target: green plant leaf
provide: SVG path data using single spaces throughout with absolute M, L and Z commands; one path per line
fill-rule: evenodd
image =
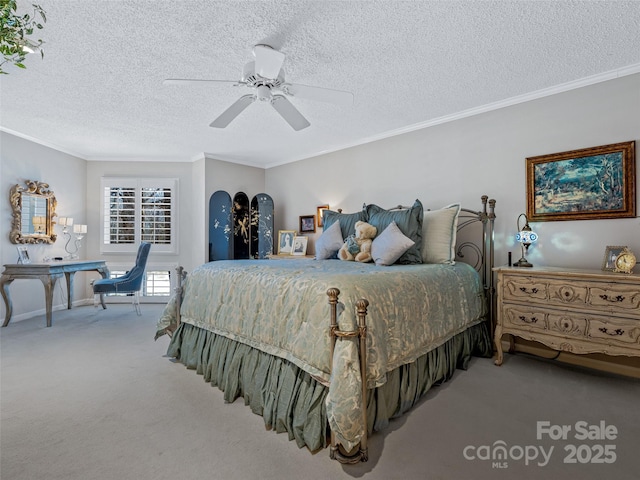
M 42 19 L 43 23 L 46 23 L 46 16 L 45 12 L 41 6 L 36 4 L 32 4 L 33 10 L 33 15 L 25 14 L 21 16 L 16 14 L 17 4 L 16 0 L 0 0 L 0 52 L 4 59 L 0 64 L 0 73 L 7 74 L 1 67 L 4 63 L 12 63 L 21 69 L 27 67 L 22 63 L 26 57 L 26 53 L 23 50 L 23 46 L 28 46 L 32 48 L 39 48 L 44 42 L 40 39 L 36 43 L 27 38 L 32 35 L 35 29 L 43 29 L 43 25 L 36 20 L 39 15 Z M 44 58 L 44 52 L 40 48 L 41 57 Z

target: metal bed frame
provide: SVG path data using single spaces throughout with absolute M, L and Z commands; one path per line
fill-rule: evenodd
M 457 234 L 471 230 L 471 226 L 481 224 L 481 240 L 476 242 L 465 240 L 458 242 L 456 246 L 456 259 L 472 266 L 478 271 L 481 277 L 487 303 L 487 319 L 490 323 L 491 338 L 493 337 L 495 308 L 495 290 L 492 270 L 494 262 L 494 244 L 493 239 L 496 201 L 483 194 L 481 198 L 482 209 L 478 211 L 461 208 L 458 219 Z M 331 431 L 330 458 L 345 464 L 354 464 L 368 461 L 367 416 L 366 412 L 367 398 L 366 376 L 367 364 L 367 329 L 366 320 L 369 301 L 363 298 L 356 302 L 356 311 L 358 326 L 356 330 L 342 332 L 337 325 L 337 309 L 340 291 L 336 288 L 329 288 L 327 292 L 330 309 L 330 319 L 329 334 L 331 338 L 330 353 L 332 359 L 337 340 L 357 339 L 359 346 L 359 359 L 362 382 L 362 406 L 364 431 L 363 437 L 358 445 L 348 452 L 337 442 L 333 431 Z M 176 310 L 177 326 L 180 326 L 180 308 L 183 291 L 183 283 L 188 273 L 180 265 L 177 269 L 178 275 L 178 284 L 176 288 Z M 400 206 L 395 209 L 407 208 Z

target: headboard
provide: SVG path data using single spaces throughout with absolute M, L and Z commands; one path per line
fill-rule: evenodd
M 481 198 L 481 210 L 474 210 L 461 207 L 458 219 L 455 252 L 455 260 L 469 264 L 478 271 L 481 277 L 487 300 L 489 318 L 491 322 L 491 331 L 493 335 L 495 304 L 494 295 L 495 291 L 493 270 L 494 264 L 494 239 L 495 201 L 484 194 Z M 403 210 L 411 207 L 399 205 L 388 210 Z
M 482 209 L 478 211 L 465 208 L 461 208 L 458 220 L 456 247 L 456 260 L 472 265 L 481 275 L 489 310 L 488 314 L 491 321 L 491 334 L 495 323 L 495 291 L 493 270 L 494 264 L 494 222 L 496 217 L 495 212 L 496 199 L 491 199 L 484 194 L 481 198 Z

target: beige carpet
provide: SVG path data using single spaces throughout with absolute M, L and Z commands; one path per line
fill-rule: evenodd
M 165 357 L 167 336 L 154 343 L 155 322 L 161 307 L 143 304 L 143 317 L 137 317 L 130 305 L 112 305 L 105 311 L 88 306 L 54 313 L 53 327 L 45 328 L 44 316 L 16 322 L 0 330 L 0 479 L 10 480 L 306 479 L 362 478 L 367 479 L 636 479 L 640 470 L 640 381 L 566 366 L 523 355 L 507 355 L 503 367 L 495 367 L 489 359 L 474 359 L 468 371 L 459 371 L 450 383 L 434 388 L 420 405 L 370 440 L 370 462 L 345 467 L 329 459 L 327 450 L 314 455 L 300 449 L 284 435 L 265 430 L 262 420 L 240 402 L 224 404 L 221 393 L 204 382 L 200 376 Z M 577 421 L 599 426 L 601 421 L 618 429 L 616 439 L 575 440 Z M 536 425 L 539 420 L 572 427 L 565 440 L 536 439 Z M 507 463 L 482 459 L 497 445 L 507 445 Z M 574 444 L 577 463 L 564 463 L 571 450 Z M 546 466 L 539 448 L 547 452 L 554 447 Z M 526 462 L 519 453 L 535 454 L 539 457 Z M 613 463 L 592 463 L 612 456 Z

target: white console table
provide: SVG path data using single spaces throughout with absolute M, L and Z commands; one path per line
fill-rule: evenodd
M 58 279 L 65 275 L 67 287 L 67 308 L 72 309 L 73 296 L 74 274 L 79 271 L 97 271 L 104 278 L 109 278 L 109 270 L 104 260 L 72 260 L 70 261 L 55 261 L 47 263 L 15 264 L 5 264 L 3 273 L 0 279 L 0 292 L 4 300 L 6 308 L 5 320 L 2 327 L 6 327 L 10 322 L 12 314 L 12 303 L 9 288 L 10 284 L 16 279 L 40 279 L 44 286 L 46 310 L 46 323 L 49 328 L 52 324 L 52 308 L 54 287 Z

